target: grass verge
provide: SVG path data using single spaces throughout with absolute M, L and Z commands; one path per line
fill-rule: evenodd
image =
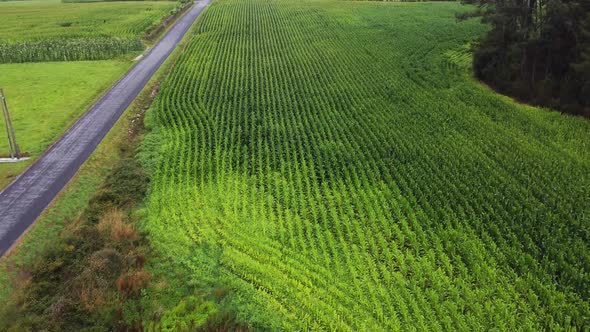
M 16 132 L 17 140 L 22 151 L 30 154 L 32 159 L 26 162 L 7 164 L 0 164 L 0 190 L 7 185 L 49 147 L 54 142 L 97 100 L 131 67 L 132 62 L 126 61 L 95 61 L 91 62 L 78 62 L 7 64 L 0 65 L 0 86 L 4 87 Z M 8 155 L 8 146 L 4 137 L 0 142 L 0 154 Z M 0 126 L 4 127 L 4 123 L 0 121 Z
M 134 157 L 135 146 L 140 139 L 142 131 L 142 115 L 152 98 L 157 81 L 153 81 L 144 91 L 114 127 L 74 178 L 12 250 L 0 262 L 0 299 L 4 304 L 0 312 L 0 330 L 36 330 L 42 328 L 53 330 L 67 330 L 93 327 L 106 329 L 116 326 L 120 328 L 130 327 L 137 323 L 123 314 L 125 304 L 136 295 L 139 285 L 147 281 L 147 276 L 142 271 L 143 243 L 133 224 L 133 208 L 142 200 L 147 181 Z

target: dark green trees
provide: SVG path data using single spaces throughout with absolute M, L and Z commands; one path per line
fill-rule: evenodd
M 491 25 L 491 31 L 478 43 L 474 56 L 474 69 L 476 76 L 500 91 L 532 103 L 552 107 L 566 112 L 590 116 L 590 1 L 586 0 L 464 0 L 463 2 L 478 5 L 477 14 L 483 16 L 483 21 Z M 475 13 L 461 16 L 468 17 Z

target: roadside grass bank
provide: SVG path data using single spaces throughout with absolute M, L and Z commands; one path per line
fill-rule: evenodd
M 138 233 L 134 224 L 137 219 L 133 209 L 141 202 L 147 186 L 147 180 L 135 158 L 135 148 L 143 132 L 142 117 L 152 98 L 157 81 L 150 83 L 114 127 L 74 178 L 13 249 L 0 262 L 0 299 L 4 304 L 0 310 L 0 330 L 37 330 L 43 328 L 51 330 L 68 330 L 90 328 L 138 329 L 141 325 L 139 308 L 132 304 L 150 278 L 143 270 L 146 247 L 145 239 Z

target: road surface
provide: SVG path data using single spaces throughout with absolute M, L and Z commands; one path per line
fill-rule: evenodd
M 209 4 L 210 0 L 200 0 L 186 13 L 136 65 L 83 116 L 44 154 L 27 170 L 10 185 L 0 193 L 0 256 L 2 256 L 36 219 L 75 174 L 79 168 L 95 149 L 100 142 L 178 44 L 201 12 Z

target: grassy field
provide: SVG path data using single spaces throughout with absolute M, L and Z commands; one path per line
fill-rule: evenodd
M 72 124 L 76 121 L 99 96 L 128 70 L 133 63 L 127 61 L 94 61 L 90 62 L 69 62 L 18 64 L 0 64 L 0 86 L 4 88 L 18 142 L 23 152 L 28 152 L 33 159 L 39 156 Z M 0 164 L 0 188 L 4 187 L 18 174 L 28 166 L 30 161 L 16 164 Z M 0 148 L 0 155 L 6 156 L 9 152 L 7 140 L 2 136 Z M 0 120 L 0 125 L 3 129 L 5 124 Z
M 160 21 L 176 4 L 175 2 L 159 1 L 104 2 L 98 3 L 62 3 L 57 0 L 49 0 L 45 1 L 28 1 L 0 2 L 0 11 L 2 19 L 0 26 L 0 42 L 5 42 L 67 37 L 81 37 L 110 36 L 126 38 L 141 38 L 146 29 Z
M 151 271 L 163 279 L 143 297 L 168 311 L 161 319 L 163 330 L 205 322 L 207 315 L 224 310 L 233 313 L 237 321 L 256 329 L 366 331 L 424 330 L 445 331 L 584 330 L 590 327 L 590 175 L 590 121 L 515 103 L 478 84 L 469 76 L 467 45 L 486 30 L 477 20 L 457 23 L 453 14 L 464 9 L 457 3 L 400 3 L 268 0 L 216 0 L 204 14 L 186 51 L 166 80 L 146 122 L 153 132 L 146 138 L 141 156 L 152 178 L 147 205 L 148 217 L 142 224 L 159 256 L 151 261 Z
M 104 60 L 141 52 L 144 48 L 142 40 L 146 31 L 158 25 L 169 14 L 180 7 L 180 2 L 161 1 L 104 2 L 96 3 L 65 3 L 53 1 L 44 1 L 0 2 L 0 63 L 87 60 Z

